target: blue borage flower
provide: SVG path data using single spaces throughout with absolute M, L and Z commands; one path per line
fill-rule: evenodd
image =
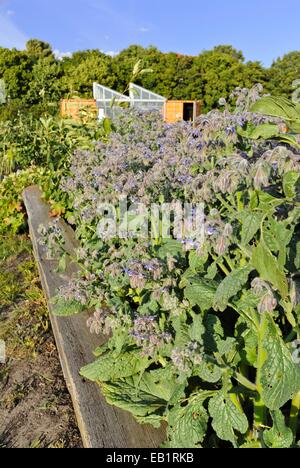
M 170 343 L 172 340 L 172 336 L 170 333 L 161 331 L 157 322 L 157 318 L 154 316 L 142 316 L 135 319 L 132 327 L 129 332 L 138 346 L 141 347 L 142 355 L 149 356 L 153 356 L 166 344 Z

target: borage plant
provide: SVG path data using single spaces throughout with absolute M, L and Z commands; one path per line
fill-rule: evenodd
M 199 117 L 196 128 L 188 123 L 165 125 L 157 114 L 126 112 L 117 122 L 107 144 L 100 143 L 96 151 L 77 153 L 73 158 L 70 177 L 62 181 L 61 188 L 72 199 L 76 232 L 81 245 L 77 253 L 82 272 L 57 298 L 56 313 L 62 315 L 87 309 L 96 310 L 87 323 L 92 333 L 107 334 L 107 342 L 95 351 L 96 360 L 81 370 L 82 376 L 98 383 L 109 403 L 131 412 L 140 423 L 149 423 L 158 428 L 163 420 L 168 422 L 166 447 L 291 447 L 297 445 L 299 436 L 298 416 L 300 401 L 299 300 L 300 235 L 299 230 L 300 208 L 300 154 L 276 141 L 253 141 L 241 136 L 239 129 L 271 122 L 268 118 L 245 111 L 231 114 L 226 110 Z M 205 242 L 198 243 L 193 239 L 163 239 L 159 229 L 153 239 L 138 238 L 100 237 L 97 228 L 100 218 L 97 209 L 102 202 L 118 205 L 120 195 L 126 196 L 128 201 L 160 204 L 174 200 L 192 203 L 205 202 Z

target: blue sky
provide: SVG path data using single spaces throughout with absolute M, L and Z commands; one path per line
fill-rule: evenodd
M 196 55 L 203 50 L 221 44 L 230 44 L 243 51 L 247 60 L 258 60 L 269 66 L 272 60 L 292 50 L 300 49 L 300 0 L 252 0 L 248 1 L 226 0 L 87 0 L 0 0 L 0 46 L 23 48 L 27 38 L 39 38 L 50 42 L 54 49 L 64 52 L 70 52 L 81 49 L 98 48 L 106 52 L 117 52 L 134 43 L 146 46 L 152 44 L 164 51 L 172 51 L 192 55 Z

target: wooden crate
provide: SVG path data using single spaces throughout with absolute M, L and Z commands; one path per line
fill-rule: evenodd
M 64 99 L 61 101 L 60 108 L 61 116 L 64 117 L 71 118 L 75 120 L 80 120 L 80 119 L 84 113 L 97 115 L 97 109 L 96 100 L 92 99 L 72 98 L 74 99 Z

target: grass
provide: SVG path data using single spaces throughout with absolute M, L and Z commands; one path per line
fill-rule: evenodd
M 0 338 L 6 342 L 8 355 L 17 357 L 34 356 L 39 350 L 42 345 L 49 327 L 48 313 L 44 297 L 39 285 L 38 275 L 33 257 L 31 255 L 31 245 L 29 240 L 26 236 L 0 237 Z

